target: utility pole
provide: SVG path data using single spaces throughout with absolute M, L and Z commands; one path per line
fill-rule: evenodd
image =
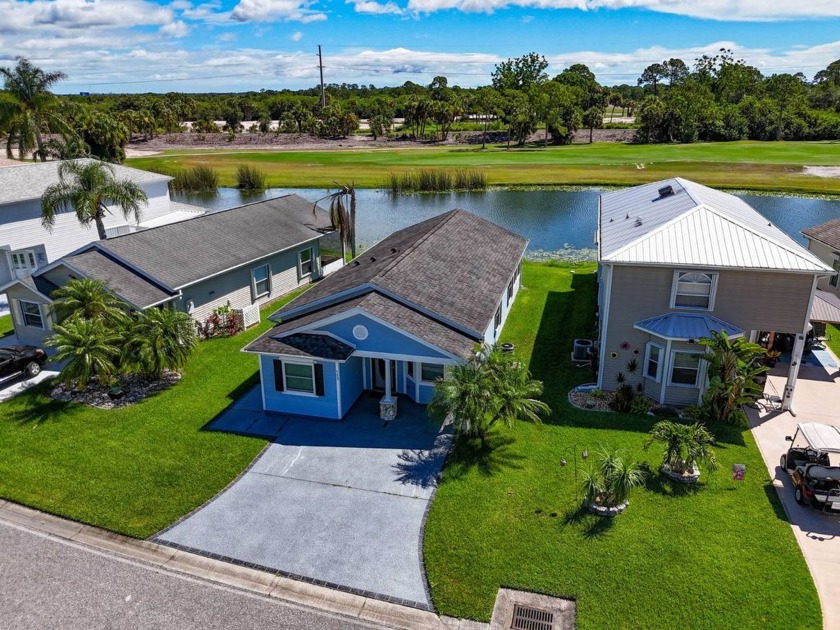
M 321 106 L 323 109 L 326 105 L 326 102 L 324 80 L 324 68 L 322 58 L 321 45 L 318 45 L 319 68 L 320 74 L 321 100 Z

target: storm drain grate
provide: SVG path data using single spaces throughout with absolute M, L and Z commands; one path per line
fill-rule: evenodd
M 511 630 L 553 630 L 554 613 L 547 611 L 515 604 L 514 609 Z

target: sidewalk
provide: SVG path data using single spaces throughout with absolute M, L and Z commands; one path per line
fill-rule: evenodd
M 177 550 L 148 541 L 134 539 L 48 514 L 8 501 L 0 500 L 0 519 L 53 537 L 70 541 L 167 570 L 219 583 L 258 595 L 276 598 L 296 604 L 394 628 L 429 630 L 479 630 L 487 628 L 487 624 L 436 616 L 436 614 L 297 581 L 270 573 L 247 568 Z
M 760 411 L 747 409 L 751 428 L 774 485 L 780 497 L 789 521 L 817 588 L 823 613 L 823 627 L 827 630 L 840 627 L 840 519 L 840 515 L 820 512 L 794 502 L 792 480 L 779 466 L 780 457 L 787 449 L 789 443 L 785 441 L 785 436 L 795 434 L 797 423 L 814 422 L 829 424 L 840 424 L 840 375 L 836 369 L 802 365 L 793 403 L 795 416 L 790 413 Z M 780 368 L 775 368 L 768 377 L 779 392 L 783 390 L 786 377 Z

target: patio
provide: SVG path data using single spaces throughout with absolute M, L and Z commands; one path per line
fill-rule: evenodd
M 385 423 L 379 417 L 379 395 L 364 395 L 341 422 L 272 414 L 261 411 L 260 389 L 254 388 L 211 422 L 206 429 L 267 437 L 273 440 L 241 477 L 203 507 L 154 537 L 158 542 L 242 564 L 253 565 L 312 582 L 427 609 L 431 607 L 421 553 L 425 513 L 437 486 L 439 473 L 450 444 L 452 434 L 429 421 L 424 407 L 401 399 L 399 418 Z
M 840 583 L 836 580 L 840 572 L 840 519 L 837 514 L 822 513 L 794 502 L 792 480 L 779 466 L 779 458 L 787 449 L 786 435 L 794 435 L 797 423 L 810 422 L 838 424 L 840 419 L 840 361 L 828 350 L 820 350 L 816 355 L 819 365 L 804 361 L 799 373 L 793 405 L 794 413 L 777 411 L 747 409 L 753 434 L 764 459 L 773 484 L 779 493 L 789 521 L 811 572 L 821 600 L 824 628 L 840 628 Z M 766 392 L 783 392 L 789 366 L 780 362 L 769 374 Z

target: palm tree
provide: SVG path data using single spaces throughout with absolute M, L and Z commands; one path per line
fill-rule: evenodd
M 315 202 L 313 206 L 313 216 L 317 215 L 317 203 L 325 199 L 330 199 L 329 211 L 331 225 L 334 230 L 338 231 L 344 254 L 349 250 L 352 258 L 356 258 L 356 192 L 353 182 L 348 185 L 339 185 L 338 190 Z
M 534 397 L 542 393 L 542 383 L 532 379 L 526 367 L 498 349 L 485 347 L 474 358 L 463 364 L 458 364 L 450 367 L 447 376 L 436 383 L 434 394 L 429 406 L 429 414 L 441 420 L 451 416 L 456 434 L 470 438 L 479 437 L 484 448 L 490 430 L 498 420 L 510 428 L 516 420 L 540 422 L 540 415 L 550 413 L 550 407 Z
M 735 424 L 743 423 L 746 418 L 741 406 L 755 403 L 763 394 L 763 385 L 760 385 L 758 379 L 768 369 L 760 363 L 765 355 L 764 348 L 743 338 L 731 339 L 725 332 L 711 331 L 711 337 L 699 340 L 708 349 L 703 358 L 709 365 L 709 384 L 703 396 L 701 408 L 705 418 L 711 421 L 718 421 Z
M 715 453 L 711 448 L 715 443 L 715 439 L 705 426 L 699 423 L 688 425 L 666 420 L 655 423 L 650 432 L 650 437 L 645 445 L 645 449 L 649 448 L 654 442 L 659 442 L 665 445 L 665 450 L 663 454 L 662 466 L 677 474 L 693 474 L 698 464 L 705 464 L 709 471 L 714 470 L 718 465 Z
M 148 201 L 147 195 L 137 184 L 129 180 L 119 180 L 115 179 L 113 166 L 105 163 L 93 160 L 63 161 L 58 170 L 60 182 L 47 188 L 42 197 L 42 225 L 49 230 L 53 229 L 58 213 L 72 209 L 80 223 L 85 226 L 95 223 L 100 240 L 107 237 L 103 220 L 106 214 L 112 211 L 106 206 L 106 200 L 120 208 L 127 221 L 132 216 L 138 223 L 141 217 L 141 205 Z
M 56 310 L 59 321 L 62 322 L 72 316 L 77 316 L 85 319 L 98 321 L 109 324 L 125 321 L 128 306 L 114 295 L 101 280 L 85 278 L 71 280 L 65 285 L 54 291 L 52 296 L 57 299 Z
M 583 474 L 581 484 L 587 503 L 603 507 L 618 507 L 628 499 L 633 489 L 640 486 L 644 483 L 645 473 L 639 463 L 625 456 L 620 451 L 601 448 L 593 457 L 593 462 Z
M 133 359 L 148 378 L 159 379 L 164 370 L 176 370 L 183 367 L 197 343 L 195 324 L 188 314 L 168 308 L 152 308 L 140 313 L 137 321 L 133 328 L 131 341 L 128 345 Z
M 47 161 L 42 133 L 51 131 L 60 133 L 68 138 L 75 135 L 59 111 L 59 101 L 49 90 L 55 83 L 66 78 L 63 72 L 46 72 L 34 66 L 24 57 L 18 56 L 15 68 L 0 68 L 0 74 L 4 81 L 4 92 L 0 97 L 0 131 L 7 134 L 6 154 L 11 160 L 13 156 L 12 149 L 17 143 L 18 157 L 22 159 L 33 151 L 43 161 Z
M 55 325 L 54 334 L 47 340 L 47 344 L 57 350 L 53 358 L 57 362 L 67 361 L 59 377 L 63 382 L 74 383 L 79 391 L 83 390 L 95 375 L 101 382 L 106 382 L 116 371 L 115 362 L 120 352 L 121 332 L 110 329 L 100 321 L 86 319 L 79 317 L 73 317 L 63 323 Z

